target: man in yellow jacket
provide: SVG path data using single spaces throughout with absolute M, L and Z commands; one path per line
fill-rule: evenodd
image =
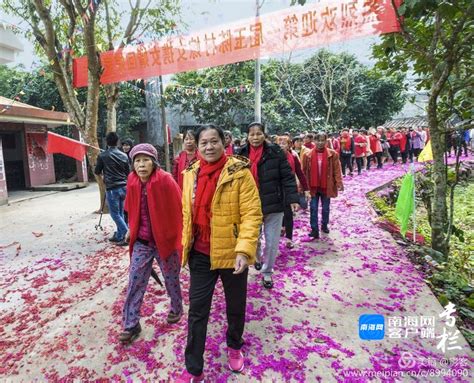
M 256 252 L 262 217 L 261 206 L 258 189 L 249 168 L 250 164 L 246 158 L 226 156 L 224 144 L 225 140 L 224 133 L 221 129 L 213 125 L 205 125 L 196 132 L 200 160 L 191 166 L 184 172 L 183 193 L 183 266 L 189 264 L 190 276 L 188 332 L 185 360 L 186 368 L 177 382 L 200 382 L 204 380 L 203 368 L 206 334 L 213 293 L 217 279 L 221 278 L 225 291 L 228 327 L 226 335 L 228 360 L 228 367 L 235 372 L 241 372 L 244 368 L 244 358 L 242 352 L 246 305 L 248 266 L 255 263 Z

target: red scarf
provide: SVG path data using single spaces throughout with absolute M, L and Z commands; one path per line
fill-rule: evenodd
M 291 168 L 293 173 L 295 173 L 296 170 L 295 165 L 295 159 L 293 153 L 291 151 L 287 151 L 286 155 L 287 157 L 288 162 Z
M 212 213 L 211 208 L 212 199 L 214 195 L 219 177 L 223 168 L 227 161 L 227 157 L 224 153 L 217 162 L 209 163 L 203 159 L 200 160 L 200 168 L 198 177 L 194 203 L 193 224 L 196 230 L 196 233 L 202 242 L 210 243 L 210 221 Z
M 349 133 L 345 132 L 346 133 L 342 133 L 341 138 L 341 146 L 343 146 L 345 151 L 350 151 L 351 149 L 351 139 Z
M 304 143 L 304 146 L 309 149 L 311 149 L 315 148 L 315 144 L 311 142 L 307 142 L 309 143 Z
M 328 157 L 328 150 L 326 147 L 322 152 L 318 152 L 316 148 L 311 151 L 311 158 L 310 181 L 310 187 L 312 192 L 316 193 L 321 188 L 324 192 L 327 188 L 327 179 Z M 321 174 L 319 174 L 318 153 L 322 155 Z
M 264 145 L 263 144 L 256 148 L 250 145 L 249 148 L 249 158 L 251 165 L 251 172 L 258 187 L 259 186 L 258 171 L 258 164 L 260 161 L 263 154 Z
M 178 251 L 181 256 L 182 247 L 181 243 L 182 233 L 182 213 L 181 190 L 171 175 L 162 170 L 156 169 L 151 175 L 146 185 L 147 199 L 151 228 L 154 240 L 161 259 L 167 259 L 174 251 Z M 140 222 L 140 209 L 142 186 L 140 179 L 135 172 L 131 172 L 127 181 L 127 190 L 125 204 L 125 209 L 128 213 L 130 234 L 130 255 L 132 254 L 133 246 L 138 237 Z
M 194 161 L 197 159 L 197 151 L 195 152 L 193 157 L 188 161 L 187 157 L 188 153 L 184 150 L 179 154 L 178 165 L 178 172 L 177 170 L 178 184 L 182 190 L 183 186 L 183 176 L 182 172 Z
M 233 147 L 233 145 L 232 144 L 228 145 L 225 149 L 225 154 L 228 156 L 230 156 L 234 154 Z

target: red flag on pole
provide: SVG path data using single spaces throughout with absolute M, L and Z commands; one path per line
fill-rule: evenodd
M 67 156 L 71 157 L 79 161 L 83 161 L 88 145 L 79 141 L 50 132 L 48 132 L 47 153 L 60 153 Z

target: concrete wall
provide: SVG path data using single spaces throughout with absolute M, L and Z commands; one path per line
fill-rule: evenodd
M 8 201 L 8 197 L 6 179 L 5 169 L 3 156 L 3 152 L 2 139 L 0 135 L 0 205 L 5 205 Z
M 46 131 L 40 132 L 26 128 L 25 137 L 29 180 L 27 180 L 27 187 L 31 187 L 48 184 L 55 183 L 55 177 L 53 155 L 47 153 L 47 135 Z

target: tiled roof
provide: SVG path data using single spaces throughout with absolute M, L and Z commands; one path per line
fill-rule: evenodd
M 402 118 L 396 119 L 386 122 L 383 126 L 387 128 L 395 128 L 408 127 L 406 128 L 415 127 L 427 127 L 429 126 L 427 117 L 425 116 L 421 116 L 423 117 Z

